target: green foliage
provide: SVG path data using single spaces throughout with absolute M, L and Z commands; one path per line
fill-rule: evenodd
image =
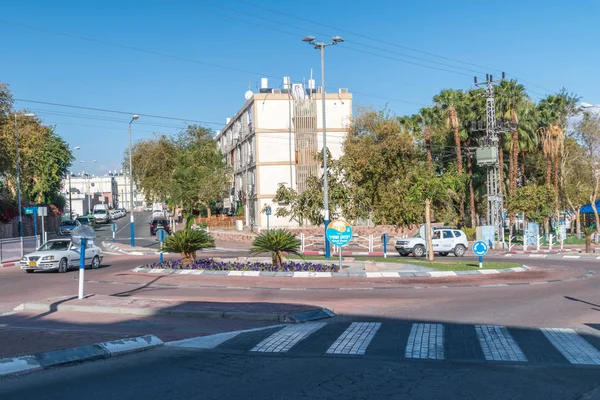
M 243 217 L 245 214 L 245 210 L 243 205 L 237 208 L 235 215 L 238 217 Z
M 270 253 L 272 257 L 273 266 L 281 266 L 283 253 L 293 254 L 303 258 L 303 256 L 300 252 L 301 241 L 292 233 L 284 229 L 275 229 L 273 230 L 263 231 L 255 238 L 249 251 L 250 254 Z
M 210 234 L 203 230 L 195 230 L 186 228 L 186 229 L 176 232 L 168 237 L 163 246 L 164 250 L 171 252 L 176 252 L 181 253 L 184 264 L 188 264 L 192 262 L 196 259 L 196 252 L 199 250 L 210 247 L 214 247 L 214 240 Z
M 476 228 L 472 227 L 474 228 L 463 227 L 462 230 L 465 234 L 467 236 L 468 240 L 475 240 L 476 238 Z
M 148 202 L 155 200 L 166 200 L 171 204 L 176 204 L 182 207 L 186 220 L 192 220 L 195 213 L 205 213 L 209 218 L 215 209 L 215 201 L 221 200 L 229 184 L 230 169 L 223 156 L 217 148 L 210 129 L 195 125 L 190 125 L 187 129 L 181 132 L 175 137 L 170 137 L 163 135 L 136 143 L 133 150 L 133 163 L 134 179 L 143 189 L 146 194 Z M 128 159 L 126 154 L 123 166 L 128 167 Z
M 514 195 L 507 198 L 506 205 L 507 210 L 512 214 L 525 213 L 525 217 L 530 220 L 536 222 L 541 223 L 552 214 L 555 204 L 555 198 L 554 189 L 550 186 L 529 185 L 517 189 Z

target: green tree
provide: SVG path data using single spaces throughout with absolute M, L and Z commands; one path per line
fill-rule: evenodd
M 575 126 L 576 137 L 583 146 L 588 163 L 587 171 L 591 172 L 593 177 L 593 185 L 590 186 L 592 190 L 589 196 L 590 203 L 593 210 L 596 224 L 596 230 L 600 229 L 600 218 L 595 204 L 600 194 L 600 117 L 584 111 L 582 120 Z M 585 175 L 586 171 L 578 171 L 576 172 Z
M 183 263 L 188 266 L 196 260 L 196 252 L 199 250 L 215 246 L 213 237 L 204 230 L 197 230 L 186 228 L 186 229 L 178 231 L 168 237 L 163 246 L 164 250 L 171 252 L 176 252 L 181 254 Z
M 421 122 L 423 126 L 424 143 L 426 152 L 428 170 L 431 172 L 433 171 L 433 160 L 431 146 L 431 127 L 439 123 L 440 116 L 438 111 L 433 108 L 421 108 L 419 112 Z
M 447 89 L 442 91 L 437 95 L 433 99 L 451 130 L 453 135 L 456 155 L 456 169 L 459 176 L 463 175 L 463 167 L 462 148 L 461 144 L 462 140 L 461 135 L 461 122 L 459 116 L 459 110 L 464 108 L 466 100 L 464 92 L 460 90 Z M 465 215 L 464 204 L 464 194 L 460 193 L 460 205 L 459 216 L 461 225 L 464 224 Z
M 511 214 L 524 213 L 526 218 L 529 220 L 541 223 L 551 216 L 554 208 L 556 199 L 554 193 L 553 187 L 547 185 L 543 186 L 533 185 L 529 185 L 517 189 L 512 197 L 507 198 L 506 207 Z
M 280 266 L 282 263 L 282 258 L 284 253 L 297 255 L 302 258 L 304 257 L 300 252 L 301 241 L 292 233 L 284 229 L 275 229 L 273 230 L 263 231 L 253 241 L 252 246 L 249 250 L 249 254 L 254 255 L 267 252 L 271 254 L 273 266 Z

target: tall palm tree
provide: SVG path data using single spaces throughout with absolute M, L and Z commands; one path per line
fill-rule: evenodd
M 546 185 L 554 185 L 555 195 L 558 201 L 558 189 L 560 168 L 560 160 L 565 138 L 565 131 L 567 124 L 567 118 L 576 111 L 579 98 L 573 95 L 569 94 L 564 90 L 555 95 L 549 95 L 538 103 L 539 121 L 538 136 L 542 146 L 542 150 L 546 160 Z M 555 212 L 558 217 L 558 209 L 559 205 L 557 200 Z
M 433 108 L 421 108 L 419 112 L 420 118 L 423 126 L 425 147 L 426 148 L 427 158 L 428 171 L 431 173 L 433 170 L 433 164 L 431 148 L 431 127 L 439 122 L 439 114 L 437 110 Z
M 529 98 L 525 91 L 525 87 L 514 80 L 505 80 L 500 83 L 496 90 L 496 104 L 498 112 L 502 118 L 511 122 L 514 126 L 510 137 L 509 150 L 509 195 L 513 195 L 517 187 L 518 164 L 519 148 L 519 131 L 518 127 L 519 121 L 519 111 Z
M 461 134 L 460 130 L 461 126 L 461 122 L 459 116 L 459 110 L 463 108 L 465 103 L 465 93 L 461 90 L 446 89 L 437 94 L 433 99 L 442 116 L 446 120 L 448 125 L 452 130 L 454 139 L 457 162 L 457 174 L 462 177 L 463 169 L 463 165 L 461 143 Z M 464 204 L 464 193 L 460 195 L 460 209 L 459 213 L 460 223 L 464 224 L 465 215 Z

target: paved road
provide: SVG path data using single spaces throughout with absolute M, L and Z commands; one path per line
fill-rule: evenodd
M 149 352 L 44 371 L 25 376 L 0 380 L 0 396 L 3 400 L 22 399 L 43 399 L 48 400 L 77 399 L 98 400 L 110 398 L 122 400 L 133 399 L 274 399 L 345 399 L 349 400 L 396 399 L 468 399 L 527 400 L 538 398 L 549 400 L 579 399 L 581 395 L 600 385 L 600 376 L 597 369 L 579 369 L 555 367 L 526 368 L 510 365 L 459 364 L 451 362 L 397 361 L 342 356 L 332 357 L 275 357 L 211 353 L 161 348 Z

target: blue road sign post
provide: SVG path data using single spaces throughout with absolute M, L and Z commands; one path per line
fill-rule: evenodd
M 265 213 L 267 218 L 267 230 L 271 229 L 270 228 L 270 217 L 272 213 L 272 211 L 271 206 L 267 205 L 265 209 Z
M 160 244 L 159 262 L 162 263 L 163 263 L 163 244 L 166 237 L 167 236 L 165 230 L 162 228 L 161 228 L 157 231 Z
M 478 241 L 473 244 L 472 249 L 473 253 L 479 257 L 479 268 L 483 268 L 483 256 L 487 254 L 489 247 L 487 243 L 483 241 Z
M 115 242 L 115 238 L 117 230 L 117 224 L 115 223 L 114 222 L 111 226 L 112 236 L 112 240 L 113 244 Z
M 335 246 L 339 247 L 339 265 L 340 271 L 342 268 L 342 247 L 350 242 L 352 238 L 353 233 L 353 229 L 346 221 L 342 220 L 335 220 L 330 222 L 327 226 L 326 235 L 326 246 L 328 245 L 327 242 L 329 242 Z
M 84 292 L 84 281 L 85 259 L 86 248 L 89 240 L 93 244 L 95 244 L 96 234 L 94 230 L 88 225 L 81 225 L 72 230 L 71 239 L 74 245 L 79 247 L 80 264 L 79 273 L 79 287 L 78 298 L 83 300 Z
M 385 232 L 382 236 L 383 248 L 384 258 L 387 258 L 387 245 L 388 237 L 386 233 Z

